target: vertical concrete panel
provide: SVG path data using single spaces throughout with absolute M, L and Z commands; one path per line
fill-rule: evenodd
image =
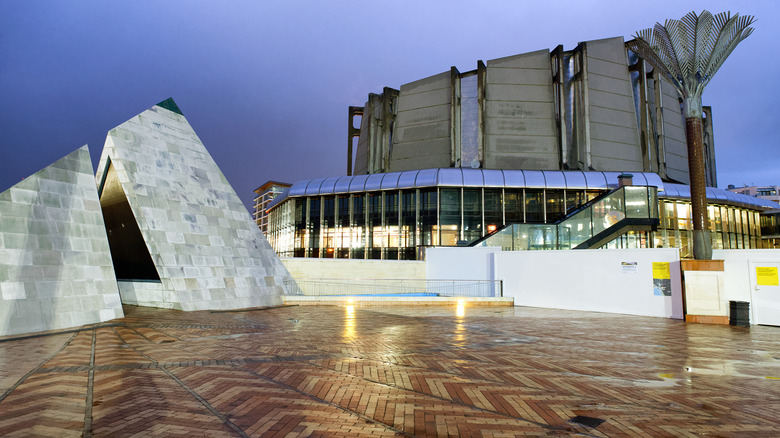
M 682 115 L 679 99 L 679 95 L 675 88 L 664 80 L 661 83 L 663 114 L 663 128 L 665 152 L 665 157 L 667 168 L 667 175 L 671 178 L 685 184 L 689 184 L 689 176 L 687 146 L 687 142 L 685 136 L 685 128 L 684 119 Z
M 547 49 L 534 52 L 487 61 L 487 71 L 485 105 L 485 168 L 506 169 L 557 170 L 559 166 L 558 135 L 555 123 L 554 99 L 550 66 L 550 54 Z
M 423 168 L 450 167 L 451 149 L 451 78 L 449 71 L 401 86 L 398 101 L 397 115 L 394 128 L 393 151 L 389 164 L 389 171 L 402 171 Z
M 186 119 L 169 99 L 136 116 L 109 132 L 98 168 L 99 182 L 108 169 L 109 162 L 113 166 L 160 279 L 159 287 L 123 285 L 122 291 L 129 291 L 127 300 L 137 304 L 191 310 L 248 308 L 281 304 L 284 280 L 290 279 L 289 274 L 220 170 Z
M 632 171 L 642 171 L 643 165 L 636 119 L 636 114 L 624 43 L 621 37 L 587 41 L 587 81 L 590 121 L 590 136 L 592 163 L 595 170 Z
M 105 321 L 123 316 L 104 224 L 94 180 L 88 147 L 84 146 L 24 180 L 0 195 L 0 335 L 57 329 Z

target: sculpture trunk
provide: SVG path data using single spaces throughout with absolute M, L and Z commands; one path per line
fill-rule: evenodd
M 702 118 L 694 117 L 686 117 L 686 137 L 687 141 L 691 199 L 692 205 L 693 235 L 693 248 L 694 258 L 698 260 L 708 260 L 712 258 L 712 249 L 708 218 L 706 194 L 706 184 L 704 158 L 702 142 Z

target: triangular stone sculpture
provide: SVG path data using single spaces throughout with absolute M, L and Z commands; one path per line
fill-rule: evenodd
M 291 277 L 202 143 L 172 99 L 168 99 L 109 131 L 98 167 L 97 178 L 123 303 L 186 310 L 233 309 L 280 305 L 285 283 Z
M 88 149 L 85 145 L 0 194 L 0 336 L 5 335 L 59 329 L 105 321 L 123 316 L 121 304 Z

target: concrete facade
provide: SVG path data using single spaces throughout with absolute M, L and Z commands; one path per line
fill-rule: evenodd
M 291 278 L 287 271 L 198 137 L 171 99 L 152 107 L 109 132 L 99 164 L 96 176 L 123 300 L 124 303 L 189 310 L 249 308 L 281 304 L 284 280 Z
M 550 51 L 543 50 L 489 61 L 487 65 L 485 107 L 485 135 L 486 133 L 484 167 L 495 169 L 524 169 L 555 170 L 559 168 L 558 136 L 554 118 L 554 99 L 550 69 Z
M 546 49 L 478 63 L 474 71 L 459 72 L 456 68 L 400 86 L 400 90 L 385 87 L 381 94 L 370 94 L 364 107 L 350 107 L 351 114 L 362 114 L 360 129 L 350 128 L 349 137 L 359 136 L 353 175 L 448 167 L 476 167 L 488 169 L 611 171 L 620 172 L 656 172 L 667 182 L 688 184 L 687 149 L 682 115 L 676 90 L 627 48 L 622 37 L 583 42 L 568 52 L 561 45 L 551 51 Z M 705 106 L 704 139 L 708 185 L 716 187 L 712 109 Z
M 0 194 L 0 336 L 21 333 L 58 329 L 105 321 L 124 316 L 97 192 L 88 148 L 84 146 L 29 177 Z
M 343 279 L 347 280 L 370 279 L 405 279 L 426 280 L 426 261 L 403 261 L 332 259 L 292 258 L 281 259 L 293 278 L 297 280 L 318 279 Z
M 590 168 L 604 170 L 642 171 L 642 155 L 639 147 L 639 139 L 632 87 L 627 64 L 626 54 L 622 38 L 610 38 L 596 41 L 589 41 L 586 46 L 586 66 L 587 80 L 583 81 L 587 89 L 588 137 L 586 141 L 590 148 Z

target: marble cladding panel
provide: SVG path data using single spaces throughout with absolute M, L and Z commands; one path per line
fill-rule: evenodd
M 29 177 L 0 194 L 0 336 L 14 334 L 65 328 L 104 321 L 123 316 L 116 280 L 96 188 L 88 148 L 84 146 Z
M 155 296 L 166 292 L 176 303 L 165 300 L 166 306 L 172 305 L 183 310 L 228 309 L 281 304 L 282 287 L 268 286 L 264 278 L 273 271 L 274 285 L 282 285 L 290 276 L 230 185 L 183 115 L 155 106 L 109 132 L 98 168 L 97 177 L 99 182 L 110 163 L 115 167 L 121 185 L 136 219 L 161 281 L 157 293 L 144 287 L 142 293 L 135 293 L 136 304 L 149 305 L 164 301 Z M 136 290 L 124 284 L 120 290 Z M 149 301 L 141 302 L 141 296 Z

